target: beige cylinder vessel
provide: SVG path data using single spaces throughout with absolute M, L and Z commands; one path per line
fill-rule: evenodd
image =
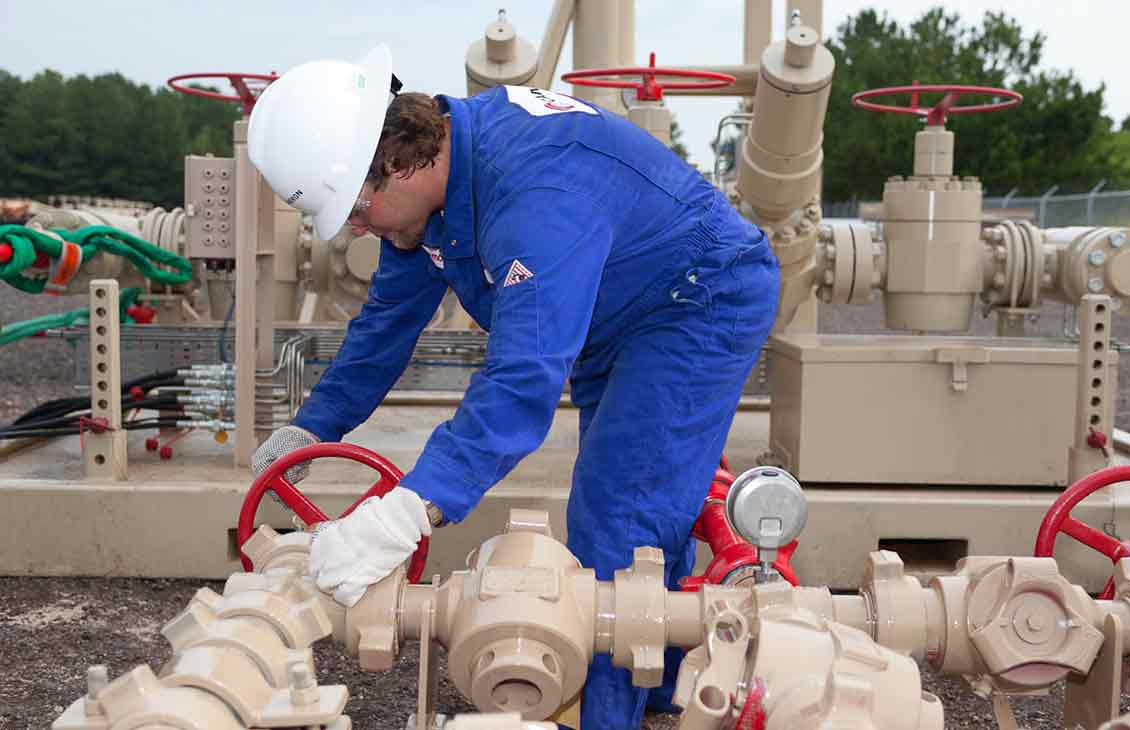
M 538 54 L 532 43 L 518 36 L 515 28 L 507 19 L 504 11 L 500 11 L 498 18 L 487 25 L 482 38 L 472 43 L 467 52 L 465 62 L 468 95 L 474 95 L 498 85 L 525 85 L 531 81 L 537 69 Z
M 781 220 L 818 195 L 821 181 L 823 126 L 835 63 L 833 56 L 820 42 L 819 37 L 811 27 L 795 25 L 789 29 L 786 41 L 770 45 L 761 56 L 760 74 L 754 104 L 754 120 L 743 142 L 737 184 L 742 198 L 750 204 L 759 219 Z

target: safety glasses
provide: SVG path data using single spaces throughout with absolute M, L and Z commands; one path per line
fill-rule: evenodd
M 373 195 L 383 189 L 387 180 L 382 170 L 380 173 L 371 171 L 366 177 L 359 195 L 347 219 L 350 222 L 363 219 L 371 206 Z M 395 74 L 391 74 L 389 105 L 396 98 L 403 87 L 403 83 Z

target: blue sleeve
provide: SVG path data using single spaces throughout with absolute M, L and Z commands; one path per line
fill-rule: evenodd
M 604 207 L 580 193 L 539 187 L 519 193 L 498 204 L 499 212 L 484 219 L 478 238 L 479 251 L 494 280 L 494 304 L 485 364 L 474 377 L 455 416 L 435 429 L 417 463 L 400 483 L 438 505 L 450 521 L 461 522 L 489 488 L 506 476 L 521 459 L 539 447 L 548 432 L 567 376 L 587 337 L 605 263 L 611 246 L 611 229 Z
M 367 300 L 359 314 L 350 321 L 345 338 L 335 358 L 291 423 L 311 432 L 324 441 L 337 441 L 369 417 L 407 366 L 420 334 L 435 312 L 447 288 L 445 280 L 429 272 L 428 256 L 420 248 L 410 252 L 401 251 L 383 240 L 378 268 L 372 278 Z

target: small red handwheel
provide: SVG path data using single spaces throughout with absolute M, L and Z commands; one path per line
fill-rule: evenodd
M 1095 472 L 1079 480 L 1064 491 L 1050 507 L 1040 525 L 1034 551 L 1035 557 L 1052 557 L 1057 534 L 1062 532 L 1108 557 L 1116 564 L 1121 558 L 1130 557 L 1130 544 L 1085 524 L 1070 516 L 1070 512 L 1079 502 L 1099 489 L 1121 482 L 1130 481 L 1130 466 L 1113 466 Z M 1115 586 L 1113 576 L 1108 582 L 1099 597 L 1104 600 L 1111 600 L 1114 596 Z
M 948 114 L 971 113 L 998 111 L 1014 107 L 1022 102 L 1023 96 L 1017 92 L 1001 88 L 950 84 L 920 84 L 916 82 L 911 85 L 872 89 L 855 93 L 852 98 L 852 104 L 857 107 L 871 111 L 888 112 L 925 116 L 927 125 L 943 125 Z M 956 106 L 957 99 L 964 95 L 981 95 L 1005 98 L 1002 100 L 983 104 Z M 911 94 L 909 106 L 880 104 L 870 100 L 875 97 L 893 95 L 898 94 Z M 924 93 L 940 93 L 944 95 L 941 101 L 931 107 L 919 106 L 919 95 Z
M 167 83 L 173 90 L 183 93 L 207 98 L 241 103 L 245 114 L 249 115 L 258 97 L 268 85 L 279 78 L 276 73 L 264 74 L 225 72 L 215 73 L 192 73 L 179 75 L 169 78 Z M 189 80 L 216 79 L 227 79 L 236 91 L 234 96 L 183 85 L 177 82 Z M 262 82 L 249 85 L 249 82 Z
M 635 88 L 637 92 L 637 99 L 641 101 L 661 101 L 663 89 L 682 90 L 720 88 L 733 84 L 737 78 L 728 74 L 706 71 L 655 67 L 655 53 L 651 52 L 648 67 L 633 67 L 577 70 L 562 75 L 560 80 L 582 86 L 608 88 Z M 660 84 L 655 77 L 665 77 L 689 79 L 696 79 L 696 81 L 679 81 Z M 641 80 L 604 78 L 611 76 L 639 76 Z
M 361 502 L 371 497 L 382 497 L 394 488 L 403 476 L 402 472 L 387 459 L 361 446 L 343 443 L 317 443 L 291 452 L 273 462 L 252 484 L 242 504 L 237 527 L 237 542 L 241 552 L 240 558 L 245 570 L 253 570 L 252 562 L 242 552 L 242 547 L 255 530 L 255 518 L 263 496 L 268 490 L 273 492 L 308 526 L 330 519 L 285 477 L 286 470 L 298 464 L 320 458 L 342 458 L 366 465 L 379 473 L 381 478 L 338 517 L 343 517 L 351 513 Z M 428 553 L 429 538 L 425 536 L 419 541 L 418 546 L 409 563 L 407 574 L 412 583 L 418 582 L 423 573 Z

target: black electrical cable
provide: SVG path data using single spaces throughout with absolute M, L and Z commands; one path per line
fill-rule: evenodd
M 0 440 L 27 438 L 46 438 L 80 434 L 80 429 L 77 425 L 57 428 L 32 428 L 11 432 L 5 431 L 0 433 Z M 170 427 L 176 428 L 180 419 L 164 418 L 155 418 L 127 422 L 122 424 L 123 430 L 146 430 Z
M 44 428 L 77 425 L 80 418 L 89 417 L 89 401 L 86 409 L 72 414 L 57 416 L 46 416 L 25 421 L 0 428 L 0 433 L 31 428 Z M 123 404 L 129 410 L 141 409 L 154 410 L 177 408 L 181 407 L 175 395 L 164 395 L 150 398 L 145 398 Z
M 50 416 L 60 416 L 78 410 L 89 409 L 91 405 L 91 398 L 82 396 L 76 396 L 49 401 L 34 407 L 13 421 L 11 425 L 24 424 Z M 136 386 L 146 391 L 157 387 L 183 384 L 184 376 L 178 376 L 176 370 L 166 370 L 150 374 L 125 383 L 122 387 L 122 394 L 128 396 Z
M 63 419 L 71 417 L 77 418 L 81 413 L 91 409 L 92 405 L 90 398 L 83 398 L 57 409 L 35 413 L 30 412 L 8 426 L 0 428 L 2 430 L 14 427 L 20 427 L 49 420 Z M 131 409 L 140 407 L 136 405 L 139 401 L 126 400 L 123 405 Z

